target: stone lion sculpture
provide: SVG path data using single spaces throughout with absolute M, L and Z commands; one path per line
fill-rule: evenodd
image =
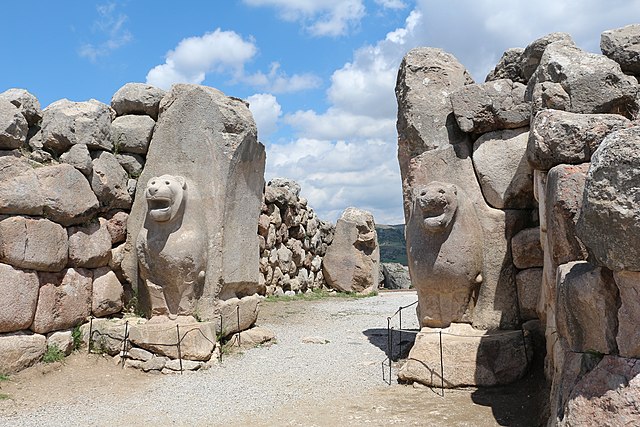
M 147 213 L 145 222 L 137 237 L 136 246 L 141 284 L 146 288 L 149 297 L 151 316 L 164 315 L 174 318 L 179 315 L 193 315 L 195 301 L 202 292 L 204 284 L 206 261 L 206 232 L 196 206 L 190 206 L 187 194 L 187 184 L 184 177 L 170 175 L 163 175 L 149 179 L 144 193 L 147 203 Z
M 417 187 L 413 194 L 413 203 L 406 229 L 406 237 L 411 281 L 418 293 L 418 317 L 422 327 L 445 327 L 454 322 L 469 322 L 474 304 L 470 302 L 477 297 L 478 289 L 482 280 L 481 274 L 483 261 L 481 226 L 476 215 L 475 209 L 464 193 L 453 184 L 434 181 L 429 184 Z

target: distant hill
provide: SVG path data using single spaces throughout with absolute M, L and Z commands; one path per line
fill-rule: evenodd
M 376 224 L 376 228 L 380 250 L 380 256 L 381 262 L 395 262 L 404 265 L 408 265 L 406 251 L 406 244 L 404 236 L 404 224 L 392 225 Z

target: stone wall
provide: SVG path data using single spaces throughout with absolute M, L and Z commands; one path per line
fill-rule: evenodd
M 399 106 L 399 159 L 402 172 L 411 278 L 419 293 L 419 313 L 422 326 L 447 326 L 452 322 L 470 322 L 477 330 L 493 326 L 537 331 L 546 337 L 545 372 L 551 383 L 549 425 L 584 425 L 596 419 L 606 425 L 625 425 L 638 419 L 640 411 L 636 403 L 640 398 L 638 333 L 640 281 L 640 241 L 640 197 L 637 189 L 640 178 L 639 66 L 640 24 L 602 33 L 602 56 L 578 49 L 568 34 L 554 33 L 538 39 L 524 49 L 509 49 L 484 83 L 474 84 L 454 57 L 436 49 L 421 48 L 409 51 L 400 68 L 397 90 Z M 493 367 L 479 353 L 468 362 L 472 367 L 457 366 L 457 370 L 476 369 L 476 381 Z M 434 363 L 425 347 L 415 346 L 410 357 L 422 361 L 422 365 Z M 422 373 L 410 366 L 400 373 L 400 378 L 420 381 Z M 480 261 L 469 262 L 476 250 L 473 239 L 480 241 Z M 493 231 L 498 230 L 503 238 L 499 240 Z

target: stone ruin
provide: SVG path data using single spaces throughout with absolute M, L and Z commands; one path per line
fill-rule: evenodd
M 638 420 L 640 395 L 640 339 L 637 326 L 640 319 L 640 241 L 640 123 L 639 119 L 640 24 L 604 32 L 601 39 L 602 55 L 585 52 L 576 46 L 568 34 L 554 33 L 538 39 L 524 49 L 509 49 L 483 83 L 475 83 L 454 56 L 433 47 L 410 50 L 400 65 L 396 90 L 398 105 L 398 155 L 402 178 L 410 275 L 419 297 L 417 314 L 422 327 L 408 360 L 399 373 L 400 379 L 445 387 L 504 384 L 524 376 L 537 338 L 546 339 L 545 373 L 551 384 L 548 425 L 588 425 L 595 419 L 606 425 L 629 425 Z M 439 333 L 443 334 L 444 378 L 440 377 Z M 545 347 L 536 345 L 536 352 L 545 354 Z

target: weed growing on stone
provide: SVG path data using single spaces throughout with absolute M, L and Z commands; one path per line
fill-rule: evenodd
M 65 356 L 64 353 L 60 350 L 56 344 L 51 344 L 53 345 L 48 346 L 46 351 L 43 357 L 43 362 L 47 363 L 51 363 L 63 360 Z
M 73 349 L 74 351 L 79 349 L 81 347 L 82 343 L 82 335 L 80 327 L 80 325 L 77 325 L 72 331 Z

